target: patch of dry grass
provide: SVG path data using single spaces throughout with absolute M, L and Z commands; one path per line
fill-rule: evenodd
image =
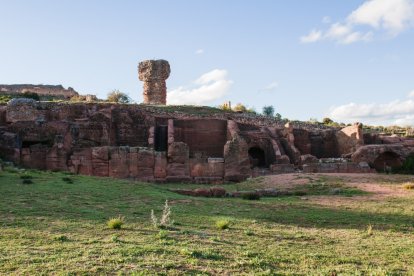
M 407 190 L 414 190 L 414 183 L 410 182 L 407 182 L 403 184 L 402 187 Z

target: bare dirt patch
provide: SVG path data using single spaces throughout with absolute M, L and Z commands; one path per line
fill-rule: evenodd
M 322 205 L 336 206 L 347 205 L 351 202 L 360 201 L 374 201 L 392 198 L 414 196 L 414 192 L 407 190 L 402 187 L 403 183 L 408 182 L 414 182 L 414 177 L 405 175 L 393 175 L 371 174 L 300 174 L 296 173 L 294 174 L 273 175 L 264 177 L 257 182 L 255 186 L 262 188 L 273 188 L 281 190 L 291 190 L 301 186 L 310 184 L 313 182 L 322 180 L 328 183 L 340 183 L 345 187 L 353 188 L 369 193 L 365 195 L 358 195 L 350 197 L 325 195 L 315 196 L 309 196 L 303 197 L 312 202 Z

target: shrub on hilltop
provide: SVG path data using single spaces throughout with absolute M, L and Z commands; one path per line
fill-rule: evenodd
M 107 96 L 107 101 L 110 102 L 125 104 L 131 102 L 131 98 L 125 93 L 122 92 L 118 90 L 114 90 L 110 92 L 109 92 Z

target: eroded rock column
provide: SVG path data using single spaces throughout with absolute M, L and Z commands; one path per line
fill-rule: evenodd
M 139 80 L 144 81 L 144 88 L 143 92 L 144 104 L 162 105 L 166 105 L 166 94 L 167 90 L 166 85 L 166 80 L 170 74 L 170 66 L 167 60 L 147 60 L 139 63 L 138 70 L 139 76 Z

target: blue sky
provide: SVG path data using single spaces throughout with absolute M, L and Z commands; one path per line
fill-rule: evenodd
M 137 65 L 140 60 L 161 58 L 169 61 L 172 71 L 167 83 L 170 103 L 193 103 L 203 105 L 217 105 L 228 100 L 254 107 L 259 111 L 265 105 L 272 105 L 283 117 L 305 120 L 329 116 L 341 122 L 360 121 L 375 124 L 414 124 L 414 50 L 414 0 L 354 0 L 340 1 L 318 0 L 307 1 L 303 0 L 201 1 L 180 0 L 150 1 L 64 0 L 60 1 L 42 0 L 36 1 L 0 0 L 1 19 L 0 24 L 0 84 L 25 83 L 61 84 L 72 87 L 82 93 L 95 94 L 104 99 L 110 90 L 118 89 L 127 93 L 137 102 L 142 102 L 142 84 L 137 77 Z

